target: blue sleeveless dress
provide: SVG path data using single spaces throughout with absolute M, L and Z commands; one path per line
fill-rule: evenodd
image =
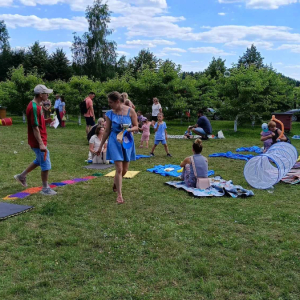
M 128 124 L 132 125 L 131 119 L 129 113 L 130 113 L 130 109 L 129 108 L 127 115 L 118 115 L 116 114 L 111 110 L 106 113 L 106 116 L 110 119 L 112 123 L 111 132 L 108 140 L 106 158 L 108 160 L 121 161 L 125 161 L 127 162 L 136 160 L 135 144 L 133 142 L 133 144 L 132 148 L 128 149 L 123 149 L 122 144 L 117 141 L 117 135 L 123 130 L 121 124 Z

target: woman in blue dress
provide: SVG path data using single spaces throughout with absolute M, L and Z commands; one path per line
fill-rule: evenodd
M 135 146 L 133 141 L 133 146 L 129 149 L 124 149 L 121 143 L 117 141 L 117 136 L 123 129 L 123 124 L 128 124 L 131 126 L 126 130 L 129 132 L 133 132 L 138 131 L 138 124 L 136 112 L 131 108 L 124 105 L 121 101 L 122 95 L 117 92 L 111 92 L 108 96 L 108 104 L 112 109 L 106 113 L 106 128 L 98 151 L 102 151 L 101 150 L 104 144 L 108 137 L 106 160 L 114 160 L 116 171 L 114 182 L 113 191 L 118 193 L 117 199 L 117 203 L 120 204 L 125 203 L 122 194 L 122 178 L 128 170 L 130 161 L 136 160 Z

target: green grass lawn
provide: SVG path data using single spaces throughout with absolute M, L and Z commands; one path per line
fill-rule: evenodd
M 277 184 L 273 195 L 265 191 L 254 190 L 255 196 L 250 198 L 194 198 L 163 183 L 171 179 L 149 173 L 146 169 L 159 164 L 178 164 L 191 153 L 192 140 L 168 140 L 172 158 L 167 158 L 161 144 L 157 149 L 153 158 L 131 162 L 130 170 L 142 171 L 135 178 L 123 180 L 123 193 L 126 204 L 116 205 L 116 194 L 112 193 L 113 178 L 100 177 L 90 181 L 58 188 L 58 196 L 47 197 L 37 194 L 12 202 L 17 204 L 32 205 L 36 208 L 27 213 L 0 222 L 0 299 L 173 299 L 267 299 L 300 300 L 300 211 L 299 198 L 300 186 Z M 49 148 L 53 168 L 50 173 L 50 182 L 91 175 L 95 171 L 83 169 L 88 150 L 84 127 L 69 122 L 65 129 L 48 129 Z M 0 127 L 0 198 L 24 190 L 12 176 L 22 171 L 35 158 L 27 143 L 26 126 L 18 119 L 12 127 Z M 233 133 L 233 121 L 217 121 L 212 123 L 214 131 L 222 129 L 226 139 L 204 141 L 203 155 L 207 156 L 215 152 L 235 151 L 236 147 L 260 145 L 260 125 L 254 128 L 240 127 L 237 133 Z M 209 169 L 215 170 L 216 174 L 246 188 L 250 188 L 243 177 L 244 162 L 222 158 L 209 158 Z M 35 169 L 28 177 L 29 187 L 40 186 L 40 171 Z M 186 126 L 167 121 L 169 134 L 182 134 Z M 294 123 L 291 135 L 300 133 L 300 124 Z M 148 154 L 149 150 L 137 148 L 137 154 Z M 140 135 L 135 135 L 135 143 L 139 145 Z M 300 140 L 292 143 L 300 150 Z M 149 146 L 154 145 L 152 134 Z

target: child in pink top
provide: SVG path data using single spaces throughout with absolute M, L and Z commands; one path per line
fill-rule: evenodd
M 138 129 L 143 132 L 142 134 L 140 148 L 143 148 L 143 143 L 145 140 L 146 144 L 146 148 L 148 148 L 149 139 L 150 135 L 150 128 L 151 122 L 149 122 L 147 118 L 143 117 L 142 122 L 142 127 Z

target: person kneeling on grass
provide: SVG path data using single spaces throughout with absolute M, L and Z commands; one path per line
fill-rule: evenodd
M 97 153 L 103 137 L 104 131 L 104 127 L 102 126 L 97 126 L 95 133 L 96 134 L 92 136 L 89 142 L 89 151 L 88 162 L 91 162 L 95 164 L 105 164 L 106 162 L 106 158 L 107 140 L 103 147 L 101 153 L 100 151 L 99 156 Z
M 203 148 L 201 139 L 196 139 L 194 143 L 193 144 L 192 148 L 194 155 L 192 156 L 187 157 L 181 162 L 180 166 L 184 168 L 181 177 L 183 181 L 184 181 L 186 186 L 196 188 L 197 180 L 197 178 L 204 178 L 208 178 L 208 163 L 207 158 L 201 155 L 201 153 Z M 197 177 L 195 176 L 195 171 L 196 173 Z
M 155 138 L 154 145 L 150 154 L 152 156 L 154 156 L 154 151 L 157 145 L 160 143 L 163 145 L 167 154 L 167 156 L 171 157 L 171 155 L 169 152 L 167 142 L 167 130 L 166 132 L 167 127 L 165 122 L 163 122 L 163 113 L 159 113 L 157 116 L 158 120 L 158 122 L 156 122 L 154 126 L 155 134 Z
M 188 138 L 190 138 L 190 133 L 191 131 L 195 134 L 200 136 L 202 140 L 207 140 L 209 135 L 212 133 L 212 127 L 210 122 L 206 116 L 204 116 L 204 114 L 203 110 L 199 110 L 198 113 L 198 119 L 197 124 L 196 124 L 193 126 L 189 126 L 186 134 L 184 135 Z

